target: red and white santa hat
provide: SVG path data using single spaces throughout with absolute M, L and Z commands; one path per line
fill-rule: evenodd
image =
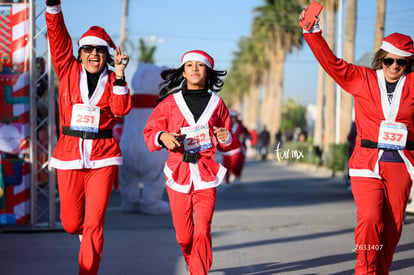
M 390 53 L 401 56 L 405 57 L 409 57 L 414 56 L 414 50 L 413 41 L 410 36 L 399 33 L 393 33 L 384 38 L 383 38 L 381 47 L 380 48 Z
M 191 60 L 203 62 L 205 65 L 211 69 L 213 69 L 214 65 L 214 61 L 212 57 L 210 55 L 203 51 L 199 50 L 194 50 L 184 53 L 181 59 L 181 65 L 182 65 L 188 61 L 192 61 Z
M 104 29 L 98 26 L 92 26 L 89 30 L 82 35 L 78 42 L 79 47 L 81 47 L 85 45 L 89 45 L 106 46 L 108 49 L 108 53 L 110 49 L 111 48 L 116 49 L 116 47 L 114 43 L 110 37 Z

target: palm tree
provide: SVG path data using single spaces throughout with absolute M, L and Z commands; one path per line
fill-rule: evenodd
M 327 76 L 326 78 L 325 85 L 326 92 L 325 97 L 325 110 L 324 121 L 325 119 L 324 128 L 324 139 L 325 145 L 335 144 L 335 88 L 335 82 L 331 77 Z M 327 15 L 327 22 L 326 26 L 327 32 L 327 42 L 331 49 L 335 49 L 335 36 L 336 25 L 335 14 L 337 7 L 338 0 L 325 0 L 324 5 L 326 9 Z
M 355 42 L 356 22 L 356 13 L 357 11 L 356 0 L 347 0 L 346 15 L 345 27 L 346 26 L 345 36 L 344 59 L 349 62 L 354 63 Z M 339 143 L 346 143 L 347 139 L 348 132 L 352 122 L 353 98 L 351 94 L 342 91 L 341 98 L 341 117 Z
M 152 63 L 150 64 L 154 63 L 154 53 L 156 49 L 156 46 L 154 45 L 147 45 L 143 39 L 141 37 L 139 40 L 139 45 L 138 49 L 140 54 L 139 61 L 138 59 L 139 62 Z
M 253 36 L 264 36 L 266 39 L 264 50 L 266 61 L 269 66 L 269 70 L 264 74 L 265 80 L 264 87 L 265 91 L 263 109 L 263 124 L 268 126 L 267 127 L 272 136 L 281 127 L 281 109 L 282 105 L 284 64 L 286 56 L 295 46 L 298 47 L 302 45 L 302 30 L 297 26 L 298 22 L 298 15 L 302 8 L 297 1 L 285 0 L 265 0 L 265 4 L 255 9 L 258 14 L 255 18 L 253 24 Z
M 384 36 L 385 17 L 386 1 L 387 0 L 377 0 L 377 7 L 376 20 L 376 24 L 374 38 L 374 47 L 373 51 L 375 52 L 380 48 L 382 40 Z
M 324 88 L 325 84 L 326 74 L 323 69 L 319 64 L 318 67 L 318 75 L 317 88 L 316 109 L 317 111 L 315 120 L 313 145 L 318 147 L 322 149 L 323 147 L 323 132 L 324 126 L 323 128 L 324 122 Z M 319 17 L 320 19 L 320 25 L 321 29 L 324 29 L 325 19 L 325 13 L 322 11 Z
M 262 77 L 265 66 L 264 60 L 264 56 L 260 47 L 264 44 L 259 42 L 260 38 L 258 37 L 244 37 L 239 42 L 238 46 L 239 50 L 235 54 L 230 71 L 220 94 L 225 101 L 233 108 L 237 109 L 242 112 L 245 125 L 251 128 L 256 128 L 256 124 L 259 116 L 259 90 L 258 88 L 262 80 Z

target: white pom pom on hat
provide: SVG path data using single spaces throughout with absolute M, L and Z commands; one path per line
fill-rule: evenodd
M 414 50 L 413 41 L 410 36 L 399 33 L 393 33 L 383 38 L 381 47 L 380 48 L 390 53 L 401 56 L 406 57 L 410 57 L 414 55 Z
M 90 45 L 105 46 L 108 48 L 108 52 L 110 48 L 116 49 L 116 47 L 114 43 L 110 37 L 104 29 L 98 26 L 92 26 L 89 30 L 82 35 L 78 42 L 79 47 L 81 47 L 85 45 Z
M 192 61 L 191 60 L 203 62 L 205 65 L 211 69 L 213 69 L 214 65 L 214 61 L 212 57 L 210 55 L 203 51 L 199 50 L 194 50 L 184 53 L 181 59 L 181 65 L 182 65 L 188 61 Z

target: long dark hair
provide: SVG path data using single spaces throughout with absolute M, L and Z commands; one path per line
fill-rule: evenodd
M 183 65 L 178 68 L 172 69 L 167 69 L 161 72 L 161 77 L 163 81 L 160 85 L 160 93 L 159 97 L 156 102 L 157 104 L 163 100 L 168 96 L 181 90 L 183 86 L 187 85 L 186 79 L 183 77 L 184 65 Z M 228 72 L 224 70 L 213 70 L 206 66 L 207 73 L 206 84 L 206 88 L 207 88 L 215 93 L 219 92 L 224 84 L 223 78 Z
M 383 68 L 382 66 L 382 62 L 385 57 L 388 53 L 388 52 L 382 49 L 379 49 L 376 53 L 373 59 L 372 63 L 372 67 L 374 70 L 378 70 Z M 411 64 L 412 60 L 410 58 L 407 67 L 405 68 L 405 72 L 408 73 L 409 73 L 413 70 L 411 68 Z

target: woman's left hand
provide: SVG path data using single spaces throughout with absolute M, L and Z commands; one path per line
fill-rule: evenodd
M 214 131 L 214 132 L 219 140 L 219 141 L 224 142 L 228 139 L 228 132 L 226 128 L 220 128 L 215 126 L 213 127 Z
M 115 51 L 114 62 L 115 72 L 117 76 L 124 77 L 124 71 L 129 62 L 129 56 L 123 54 L 119 46 L 118 46 L 116 50 Z

